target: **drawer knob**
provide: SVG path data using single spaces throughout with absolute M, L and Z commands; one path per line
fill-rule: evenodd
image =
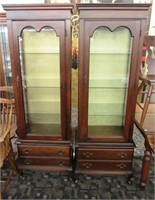
M 85 152 L 84 151 L 83 155 L 88 158 L 89 158 L 94 154 L 91 152 L 87 152 L 89 151 Z
M 93 166 L 91 163 L 84 163 L 82 166 L 88 169 Z
M 65 162 L 61 161 L 59 162 L 58 163 L 59 166 L 64 166 L 65 164 Z
M 59 151 L 57 152 L 59 156 L 63 156 L 65 152 L 63 151 Z
M 32 151 L 29 149 L 24 149 L 24 153 L 27 154 L 28 154 Z
M 123 152 L 122 152 L 118 154 L 121 159 L 122 157 L 122 159 L 127 157 L 127 154 Z
M 126 164 L 122 163 L 118 164 L 116 166 L 121 169 L 124 169 L 126 166 Z
M 25 163 L 27 165 L 33 164 L 32 163 L 32 161 L 30 160 L 25 160 L 24 164 Z

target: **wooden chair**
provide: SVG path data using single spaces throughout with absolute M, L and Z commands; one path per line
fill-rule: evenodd
M 1 192 L 5 191 L 6 188 L 11 179 L 10 179 L 13 173 L 20 173 L 20 172 L 17 167 L 17 165 L 15 161 L 14 152 L 13 154 L 12 144 L 10 140 L 11 125 L 12 121 L 12 116 L 14 105 L 14 101 L 13 99 L 9 100 L 11 99 L 0 98 L 0 153 L 1 151 L 0 158 L 0 165 L 1 169 L 5 160 L 9 160 L 8 161 L 11 169 L 10 174 L 5 182 L 4 187 Z
M 14 99 L 12 98 L 14 98 L 13 87 L 11 86 L 1 86 L 0 89 L 0 98 Z M 16 121 L 16 116 L 15 107 L 13 103 L 12 118 L 12 120 L 10 133 L 10 137 L 12 138 L 17 135 L 16 132 L 17 128 Z
M 145 150 L 143 159 L 141 175 L 140 184 L 141 188 L 145 188 L 147 180 L 149 174 L 149 170 L 152 156 L 153 155 L 151 154 L 155 152 L 155 102 L 152 102 L 151 99 L 152 95 L 154 91 L 155 81 L 155 75 L 151 75 L 153 76 L 144 77 L 140 77 L 140 80 L 141 82 L 138 89 L 137 102 L 135 117 L 135 123 L 139 130 L 142 135 L 143 135 L 145 143 Z
M 0 98 L 5 98 L 12 99 L 14 97 L 13 90 L 13 86 L 0 86 Z

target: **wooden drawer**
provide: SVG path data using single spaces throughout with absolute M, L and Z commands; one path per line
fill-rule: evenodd
M 71 155 L 71 147 L 69 146 L 48 146 L 26 145 L 19 145 L 18 147 L 18 151 L 19 155 L 24 155 L 22 156 L 26 155 L 25 156 L 27 155 L 32 156 L 46 156 L 63 157 L 70 157 Z
M 80 159 L 90 159 L 88 160 L 93 159 L 98 160 L 102 159 L 107 160 L 128 160 L 132 159 L 133 155 L 133 149 L 95 149 L 87 148 L 89 149 L 80 148 L 78 149 L 77 150 L 77 157 Z
M 36 157 L 28 156 L 24 157 L 26 156 L 22 156 L 20 157 L 19 158 L 19 163 L 21 164 L 30 166 L 31 165 L 44 165 L 48 166 L 46 165 L 55 166 L 64 167 L 72 165 L 71 164 L 71 159 L 69 158 L 57 158 L 41 157 Z
M 131 170 L 132 165 L 132 161 L 103 161 L 95 160 L 97 161 L 91 160 L 78 160 L 77 163 L 77 169 L 80 170 L 103 170 L 114 171 L 112 170 L 119 171 L 124 171 L 124 170 L 126 171 Z

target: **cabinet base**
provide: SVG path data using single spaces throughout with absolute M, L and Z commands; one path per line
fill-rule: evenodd
M 132 175 L 132 171 L 120 171 L 122 172 L 118 171 L 111 171 L 113 170 L 110 171 L 106 170 L 108 171 L 104 170 L 75 170 L 75 176 L 79 174 L 94 175 L 96 176 L 101 175 L 107 176 L 116 175 L 116 176 L 121 175 Z
M 23 169 L 28 170 L 40 171 L 55 172 L 65 172 L 69 173 L 67 172 L 71 173 L 72 171 L 72 167 L 60 167 L 62 168 L 58 167 L 60 168 L 53 166 L 49 166 L 35 165 L 31 166 L 33 165 L 29 166 L 20 164 L 18 165 L 19 167 L 19 169 L 25 170 Z
M 33 141 L 26 142 L 28 141 L 22 141 L 18 142 L 18 160 L 19 168 L 22 169 L 26 169 L 43 171 L 62 172 L 69 172 L 73 171 L 72 168 L 72 146 L 70 142 L 59 141 L 59 142 L 46 141 L 36 140 L 38 141 L 33 140 Z
M 130 143 L 119 143 L 103 143 L 98 144 L 88 143 L 86 144 L 78 143 L 75 150 L 75 155 L 76 160 L 75 165 L 75 174 L 80 173 L 92 175 L 131 175 L 132 173 L 132 165 L 134 148 L 134 144 L 132 142 Z

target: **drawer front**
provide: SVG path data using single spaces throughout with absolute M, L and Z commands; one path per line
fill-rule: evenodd
M 77 157 L 80 159 L 94 159 L 98 160 L 102 159 L 107 160 L 128 160 L 132 159 L 133 155 L 133 149 L 89 149 L 79 148 L 77 151 Z
M 122 171 L 131 170 L 132 164 L 132 162 L 130 161 L 92 161 L 78 160 L 77 163 L 77 169 L 82 170 L 105 170 L 112 171 L 110 170 L 114 171 L 112 170 L 118 171 Z
M 44 165 L 42 166 L 46 165 L 47 167 L 47 165 L 52 166 L 67 167 L 71 165 L 71 159 L 69 158 L 55 158 L 39 157 L 40 158 L 36 157 L 26 156 L 27 157 L 21 156 L 23 157 L 19 157 L 19 163 L 21 164 L 30 166 L 31 165 Z
M 64 157 L 70 157 L 71 155 L 71 148 L 70 146 L 66 147 L 68 146 L 39 146 L 23 145 L 19 145 L 18 147 L 18 151 L 19 155 L 32 156 L 47 156 Z

